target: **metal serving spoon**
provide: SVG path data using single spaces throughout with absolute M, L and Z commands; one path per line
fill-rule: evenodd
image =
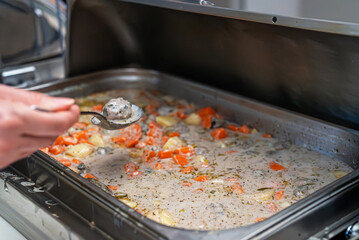
M 93 124 L 107 130 L 113 130 L 122 129 L 127 127 L 136 122 L 141 118 L 143 114 L 143 110 L 139 106 L 132 104 L 131 103 L 132 109 L 132 114 L 129 118 L 121 120 L 109 120 L 102 114 L 97 112 L 87 111 L 81 111 L 80 114 L 83 115 L 91 115 L 95 116 L 91 119 L 92 124 Z M 41 108 L 40 108 L 35 105 L 31 105 L 30 108 L 34 110 L 45 112 L 51 112 L 53 111 Z

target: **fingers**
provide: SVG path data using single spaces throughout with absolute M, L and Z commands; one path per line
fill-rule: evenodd
M 26 157 L 37 151 L 40 148 L 51 145 L 55 141 L 56 137 L 44 137 L 28 136 L 12 136 L 7 139 L 6 143 L 0 141 L 0 169 L 5 167 L 16 161 Z
M 9 101 L 14 102 L 20 102 L 28 106 L 32 105 L 36 105 L 40 107 L 48 110 L 55 111 L 68 110 L 75 102 L 73 98 L 52 97 L 42 93 L 28 91 L 20 89 L 16 89 L 11 87 L 5 86 L 0 86 L 0 99 Z
M 19 160 L 20 160 L 30 155 L 34 152 L 36 151 L 37 150 L 30 152 L 27 151 L 23 152 L 14 152 L 5 156 L 0 156 L 0 170 Z
M 25 154 L 30 154 L 36 151 L 40 148 L 48 146 L 52 144 L 56 139 L 56 137 L 41 137 L 26 135 L 25 135 L 20 138 L 19 149 L 21 149 L 21 153 L 27 155 Z
M 79 107 L 76 105 L 72 105 L 69 110 L 65 111 L 51 112 L 51 113 L 32 110 L 29 108 L 24 108 L 21 114 L 21 118 L 23 119 L 24 125 L 22 131 L 22 133 L 27 135 L 41 137 L 46 137 L 57 136 L 61 134 L 68 129 L 78 120 L 79 114 Z
M 75 102 L 75 100 L 70 98 L 51 97 L 44 95 L 46 96 L 41 96 L 39 100 L 38 106 L 45 109 L 52 111 L 56 111 L 69 110 L 69 109 Z

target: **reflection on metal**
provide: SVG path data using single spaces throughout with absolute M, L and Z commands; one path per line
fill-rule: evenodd
M 13 70 L 7 71 L 3 71 L 2 73 L 2 77 L 8 77 L 12 76 L 26 73 L 33 72 L 35 71 L 35 67 L 31 66 L 28 67 L 20 68 Z
M 59 204 L 59 203 L 53 200 L 49 199 L 50 200 L 46 200 L 45 203 L 47 205 L 51 206 L 55 206 Z
M 72 76 L 129 65 L 158 70 L 195 80 L 253 98 L 354 128 L 359 129 L 359 28 L 355 24 L 303 19 L 291 19 L 294 28 L 298 25 L 309 30 L 298 29 L 281 26 L 283 22 L 283 17 L 241 11 L 213 6 L 201 6 L 198 1 L 164 1 L 156 0 L 150 1 L 134 0 L 121 1 L 113 0 L 76 0 L 69 9 L 70 19 L 70 36 L 67 43 L 71 48 L 67 52 L 68 74 Z M 256 22 L 249 21 L 253 16 L 257 17 Z M 340 34 L 332 34 L 334 32 L 358 36 L 348 36 Z M 313 30 L 328 31 L 332 33 L 322 32 Z
M 33 86 L 46 81 L 53 80 L 63 79 L 65 76 L 64 61 L 62 57 L 58 57 L 35 62 L 33 63 L 16 66 L 2 69 L 3 70 L 2 74 L 0 68 L 0 83 L 2 83 L 11 86 L 15 86 L 20 88 L 24 88 Z
M 210 6 L 214 6 L 215 4 L 213 2 L 205 0 L 200 0 L 199 4 L 201 5 Z
M 348 228 L 346 232 L 346 236 L 348 240 L 355 240 L 359 239 L 359 220 L 358 220 L 350 226 Z
M 66 33 L 65 25 L 66 19 L 66 6 L 62 0 L 0 0 L 0 73 L 6 71 L 19 67 L 23 69 L 23 65 L 32 62 L 44 61 L 50 58 L 61 57 L 65 49 L 63 43 L 63 39 Z M 27 78 L 21 80 L 15 78 L 13 74 L 12 85 L 17 85 L 27 80 Z M 59 78 L 64 76 L 64 73 L 57 76 Z M 37 81 L 42 80 L 50 80 L 48 79 L 39 79 L 38 77 Z M 30 81 L 36 80 L 30 77 Z M 63 61 L 61 64 L 64 65 Z

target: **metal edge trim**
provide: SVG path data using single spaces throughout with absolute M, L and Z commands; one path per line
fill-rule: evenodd
M 235 19 L 280 26 L 289 27 L 307 30 L 353 36 L 359 36 L 359 24 L 346 22 L 316 19 L 306 18 L 298 18 L 279 15 L 274 15 L 252 12 L 236 10 L 212 6 L 205 6 L 192 3 L 180 2 L 165 0 L 154 0 L 150 1 L 144 0 L 123 0 L 124 2 L 135 3 L 157 7 L 165 8 L 169 9 L 202 14 Z M 276 21 L 272 21 L 275 16 Z

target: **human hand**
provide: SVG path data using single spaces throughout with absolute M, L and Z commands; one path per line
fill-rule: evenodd
M 39 148 L 49 145 L 55 140 L 57 136 L 61 134 L 73 125 L 77 120 L 79 116 L 79 107 L 74 104 L 74 100 L 69 98 L 57 98 L 48 96 L 44 94 L 17 89 L 0 85 L 0 169 L 5 167 L 14 162 L 34 152 Z M 54 111 L 50 113 L 37 111 L 30 109 L 31 104 L 42 108 Z

